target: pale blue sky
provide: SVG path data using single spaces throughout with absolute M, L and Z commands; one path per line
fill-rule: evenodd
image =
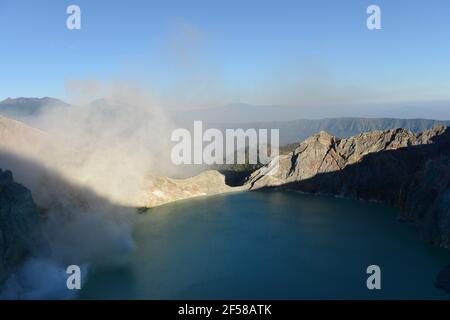
M 0 62 L 3 75 L 0 79 L 0 98 L 22 96 L 54 96 L 67 100 L 66 86 L 72 80 L 95 79 L 102 82 L 121 81 L 137 84 L 167 104 L 218 104 L 236 101 L 258 104 L 275 104 L 310 105 L 389 101 L 442 100 L 450 99 L 450 0 L 421 0 L 369 1 L 361 0 L 297 1 L 274 0 L 166 1 L 46 0 L 38 1 L 0 0 Z M 382 31 L 369 31 L 366 27 L 366 7 L 371 4 L 378 4 L 382 11 Z M 82 14 L 82 29 L 70 31 L 65 26 L 67 16 L 66 9 L 69 4 L 79 4 Z

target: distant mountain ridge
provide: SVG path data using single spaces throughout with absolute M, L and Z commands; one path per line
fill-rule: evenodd
M 378 103 L 370 103 L 322 106 L 294 106 L 272 105 L 254 105 L 243 103 L 232 103 L 221 106 L 198 109 L 182 109 L 172 110 L 172 117 L 176 120 L 200 120 L 207 122 L 244 123 L 257 122 L 288 121 L 298 119 L 316 119 L 349 117 L 358 118 L 376 118 L 429 119 L 450 120 L 450 101 L 418 101 L 414 102 Z
M 28 117 L 31 117 L 36 115 L 43 111 L 46 108 L 50 108 L 67 107 L 70 105 L 65 102 L 61 100 L 54 98 L 49 97 L 37 98 L 20 97 L 18 98 L 7 98 L 0 102 L 0 115 L 16 119 L 22 121 L 26 121 Z
M 9 105 L 30 104 L 67 104 L 61 100 L 55 98 L 47 97 L 37 98 L 29 97 L 25 97 L 11 98 L 9 97 L 0 102 L 0 105 Z
M 378 117 L 338 117 L 318 119 L 302 119 L 298 117 L 299 109 L 292 107 L 277 108 L 278 112 L 283 119 L 293 119 L 278 121 L 261 121 L 256 119 L 268 119 L 276 107 L 264 106 L 255 106 L 242 104 L 232 104 L 218 108 L 211 108 L 204 110 L 193 110 L 186 114 L 171 115 L 177 127 L 192 128 L 193 120 L 203 120 L 205 128 L 217 128 L 221 130 L 242 128 L 269 129 L 280 129 L 280 144 L 285 145 L 299 142 L 320 131 L 325 131 L 341 138 L 349 137 L 363 132 L 401 128 L 407 129 L 414 133 L 420 132 L 431 128 L 435 125 L 441 125 L 450 126 L 450 120 L 438 120 L 418 118 L 413 119 Z M 36 98 L 21 98 L 8 98 L 0 102 L 0 115 L 15 119 L 33 126 L 32 119 L 46 108 L 53 108 L 70 107 L 70 104 L 58 99 L 50 97 Z M 98 99 L 91 102 L 91 107 L 107 106 L 107 101 L 103 99 Z M 215 119 L 219 121 L 212 121 L 207 119 Z M 249 119 L 255 119 L 246 122 Z
M 231 123 L 207 123 L 205 127 L 217 128 L 221 130 L 241 128 L 246 130 L 250 128 L 261 129 L 280 129 L 280 145 L 284 145 L 298 142 L 303 140 L 320 131 L 325 131 L 333 135 L 341 138 L 345 138 L 365 132 L 403 128 L 415 133 L 421 132 L 431 128 L 436 125 L 450 126 L 450 121 L 445 121 L 426 119 L 407 119 L 385 118 L 327 118 L 329 119 L 311 120 L 303 119 L 288 121 L 259 122 L 239 124 Z

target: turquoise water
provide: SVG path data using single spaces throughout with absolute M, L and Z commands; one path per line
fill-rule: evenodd
M 118 268 L 91 270 L 88 280 L 81 292 L 80 298 L 87 299 L 313 299 L 446 298 L 450 297 L 433 286 L 436 275 L 444 266 L 450 263 L 450 255 L 447 251 L 427 245 L 419 240 L 418 234 L 412 225 L 396 220 L 398 210 L 384 205 L 326 197 L 310 196 L 296 193 L 275 191 L 232 194 L 183 201 L 153 209 L 136 218 L 134 233 L 137 248 L 132 255 L 128 265 Z M 366 267 L 373 264 L 380 265 L 382 290 L 369 291 L 366 286 Z

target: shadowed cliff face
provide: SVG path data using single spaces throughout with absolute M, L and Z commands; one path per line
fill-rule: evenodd
M 33 200 L 30 191 L 23 186 L 14 181 L 11 171 L 4 171 L 0 169 L 0 283 L 2 283 L 11 272 L 22 263 L 29 256 L 42 249 L 45 244 L 39 223 L 39 216 L 38 209 Z
M 322 132 L 306 140 L 290 155 L 281 156 L 279 171 L 273 176 L 264 175 L 263 170 L 258 170 L 252 174 L 248 182 L 252 190 L 277 187 L 307 192 L 334 195 L 351 198 L 385 202 L 403 209 L 403 217 L 415 222 L 425 240 L 450 248 L 450 198 L 450 164 L 450 131 L 447 127 L 438 126 L 422 133 L 414 134 L 403 129 L 371 132 L 342 140 Z
M 64 177 L 34 161 L 0 150 L 0 167 L 10 169 L 14 174 L 14 182 L 9 171 L 4 172 L 0 178 L 0 254 L 0 298 L 42 299 L 47 298 L 70 298 L 75 292 L 67 290 L 65 268 L 74 263 L 82 268 L 84 277 L 89 269 L 100 266 L 126 263 L 128 255 L 134 246 L 131 236 L 131 230 L 128 220 L 138 211 L 134 208 L 120 206 L 96 194 L 93 190 L 70 183 Z

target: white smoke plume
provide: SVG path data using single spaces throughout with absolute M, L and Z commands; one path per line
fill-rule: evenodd
M 133 247 L 129 220 L 147 197 L 146 186 L 153 175 L 169 174 L 174 171 L 170 161 L 170 134 L 172 127 L 160 108 L 138 89 L 118 84 L 106 86 L 91 81 L 87 83 L 77 83 L 78 89 L 74 105 L 63 108 L 52 108 L 41 113 L 33 121 L 33 126 L 41 130 L 39 141 L 32 143 L 20 143 L 6 149 L 14 156 L 3 156 L 0 160 L 0 167 L 12 170 L 16 181 L 30 189 L 38 206 L 44 210 L 42 228 L 49 246 L 49 251 L 38 253 L 36 259 L 30 260 L 7 281 L 4 291 L 0 296 L 12 298 L 52 298 L 56 292 L 66 290 L 61 272 L 63 266 L 74 264 L 92 267 L 124 263 Z M 94 96 L 101 96 L 105 99 L 92 102 Z M 70 298 L 66 291 L 61 298 Z
M 132 206 L 140 206 L 139 198 L 144 188 L 148 173 L 168 173 L 171 169 L 168 156 L 170 152 L 169 140 L 171 125 L 162 112 L 162 109 L 157 106 L 137 88 L 131 88 L 124 85 L 114 84 L 101 90 L 100 94 L 106 98 L 87 104 L 76 105 L 68 108 L 53 109 L 39 115 L 35 121 L 35 125 L 49 134 L 52 138 L 52 144 L 46 144 L 43 150 L 38 155 L 38 160 L 50 165 L 53 170 L 57 170 L 62 176 L 79 185 L 89 187 L 99 195 L 103 196 L 117 204 Z M 76 100 L 86 103 L 87 98 L 81 97 Z M 98 83 L 95 88 L 101 87 Z

